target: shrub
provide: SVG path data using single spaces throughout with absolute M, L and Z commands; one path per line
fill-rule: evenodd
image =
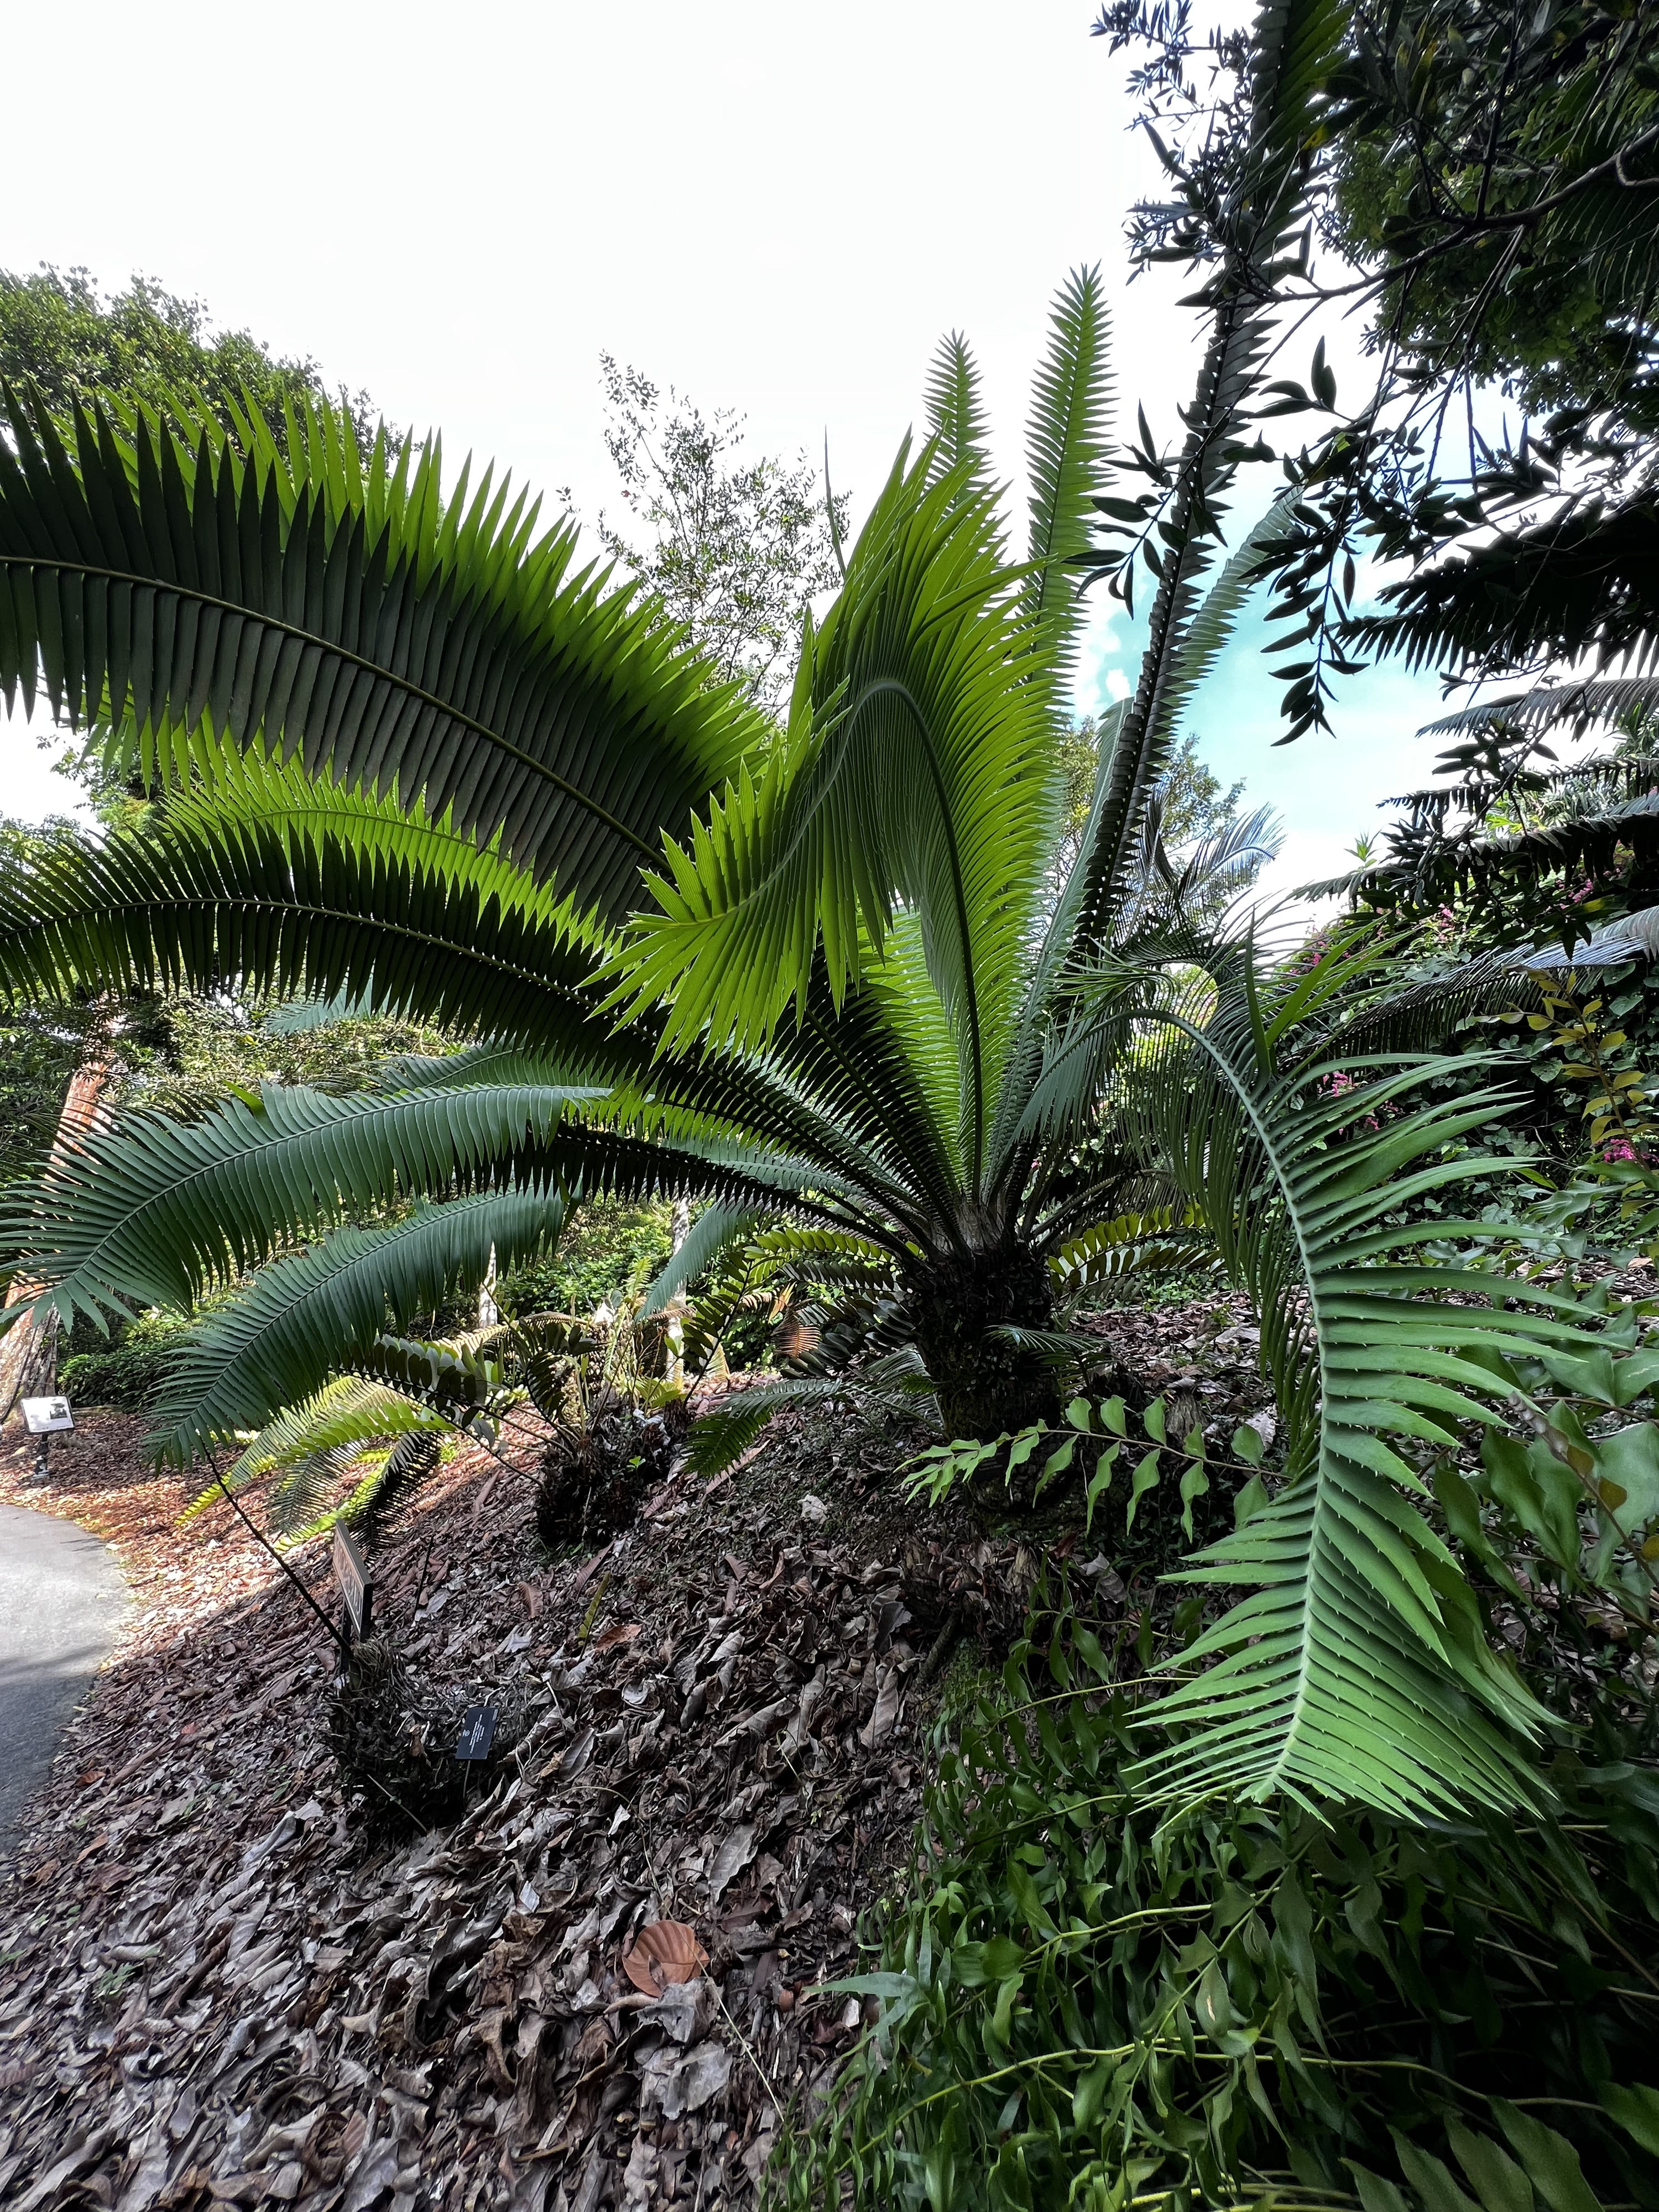
M 173 1373 L 193 1322 L 180 1315 L 153 1310 L 125 1325 L 104 1349 L 74 1353 L 61 1363 L 59 1386 L 70 1401 L 133 1411 L 146 1411 Z
M 1272 2192 L 1297 2205 L 1451 2212 L 1468 2186 L 1491 2212 L 1532 2212 L 1534 2184 L 1551 2212 L 1589 2212 L 1596 2203 L 1659 2205 L 1659 2065 L 1652 1933 L 1659 1909 L 1659 1778 L 1625 1761 L 1593 1770 L 1560 1752 L 1544 1775 L 1557 1806 L 1513 1824 L 1451 1817 L 1409 1828 L 1341 1807 L 1213 1802 L 1175 1813 L 1137 1801 L 1135 1699 L 1090 1631 L 1052 1614 L 1012 1656 L 1000 1693 L 981 1693 L 928 1796 L 920 1886 L 881 1925 L 879 1968 L 844 1984 L 880 2015 L 816 2130 L 787 2141 L 775 2186 L 785 2203 L 932 2207 L 1229 2206 Z

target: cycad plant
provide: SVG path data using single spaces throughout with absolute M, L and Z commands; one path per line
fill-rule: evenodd
M 437 445 L 360 453 L 346 422 L 316 410 L 277 442 L 251 413 L 233 437 L 203 420 L 193 442 L 118 409 L 58 423 L 15 401 L 16 448 L 0 448 L 0 681 L 97 730 L 167 794 L 148 829 L 52 854 L 0 900 L 0 973 L 15 993 L 185 984 L 397 1008 L 450 1030 L 460 1049 L 391 1070 L 379 1091 L 343 1098 L 272 1086 L 191 1124 L 139 1116 L 53 1165 L 15 1237 L 19 1264 L 64 1314 L 192 1302 L 207 1286 L 257 1270 L 220 1318 L 166 1432 L 179 1458 L 264 1423 L 484 1275 L 545 1250 L 570 1189 L 686 1194 L 706 1204 L 660 1294 L 758 1235 L 775 1263 L 848 1291 L 831 1350 L 930 1395 L 946 1434 L 994 1436 L 1055 1411 L 1056 1294 L 1148 1233 L 1207 1228 L 1223 1264 L 1274 1314 L 1300 1314 L 1292 1271 L 1357 1267 L 1383 1247 L 1378 1182 L 1433 1146 L 1437 1122 L 1354 1145 L 1346 1182 L 1302 1160 L 1312 1060 L 1291 1034 L 1307 1018 L 1328 1045 L 1330 966 L 1279 985 L 1211 929 L 1206 891 L 1261 848 L 1257 821 L 1183 871 L 1164 866 L 1147 821 L 1184 712 L 1223 645 L 1280 510 L 1224 560 L 1222 510 L 1301 199 L 1340 9 L 1301 0 L 1263 11 L 1244 154 L 1226 184 L 1225 252 L 1205 282 L 1209 343 L 1143 553 L 1158 580 L 1138 686 L 1113 719 L 1086 829 L 1061 874 L 1060 741 L 1107 459 L 1106 322 L 1094 273 L 1062 289 L 1033 403 L 1028 544 L 1010 556 L 967 348 L 947 344 L 930 393 L 930 434 L 903 447 L 853 548 L 836 600 L 805 636 L 786 730 L 774 735 L 638 593 L 577 562 L 574 536 L 486 477 L 444 490 Z M 1197 1701 L 1181 1784 L 1354 1791 L 1399 1806 L 1519 1787 L 1497 1729 L 1517 1708 L 1467 1647 L 1468 1620 L 1399 1485 L 1410 1472 L 1357 1425 L 1339 1453 L 1301 1446 L 1274 1528 L 1266 1645 L 1222 1640 L 1218 1703 Z M 1466 1318 L 1442 1328 L 1406 1276 L 1356 1293 L 1392 1384 L 1340 1398 L 1345 1422 L 1442 1436 L 1470 1409 Z M 1304 1413 L 1331 1386 L 1331 1333 L 1321 1316 L 1273 1370 Z M 1196 965 L 1225 999 L 1225 1052 L 1191 1012 L 1171 1024 L 1164 976 Z M 1315 1648 L 1367 1725 L 1339 1747 Z M 1410 1005 L 1371 1021 L 1376 1051 L 1409 1043 Z M 1346 1241 L 1310 1243 L 1306 1206 L 1326 1224 L 1353 1216 Z M 1261 1163 L 1251 1177 L 1212 1171 L 1231 1154 Z M 1346 1521 L 1356 1467 L 1375 1485 Z

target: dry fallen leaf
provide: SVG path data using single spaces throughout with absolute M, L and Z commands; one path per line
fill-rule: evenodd
M 611 1626 L 595 1639 L 592 1648 L 596 1651 L 604 1650 L 622 1644 L 631 1643 L 641 1634 L 641 1623 L 629 1623 Z
M 647 1996 L 658 1996 L 670 1985 L 694 1981 L 708 1962 L 693 1929 L 684 1923 L 665 1919 L 644 1927 L 622 1960 L 623 1969 L 635 1986 Z
M 755 1856 L 756 1832 L 754 1826 L 746 1825 L 736 1828 L 720 1843 L 708 1875 L 708 1890 L 711 1906 L 717 1905 L 723 1891 Z

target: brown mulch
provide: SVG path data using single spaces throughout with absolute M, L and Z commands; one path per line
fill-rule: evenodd
M 0 1451 L 0 1497 L 70 1516 L 118 1546 L 139 1604 L 67 1738 L 0 1892 L 0 2200 L 23 2211 L 292 2204 L 316 2212 L 508 2206 L 592 2212 L 605 2205 L 747 2206 L 785 2114 L 811 2110 L 860 2030 L 859 2001 L 821 1986 L 859 1968 L 858 1917 L 908 1869 L 939 1682 L 959 1643 L 994 1660 L 1019 1629 L 1038 1552 L 984 1535 L 958 1506 L 925 1515 L 900 1503 L 892 1469 L 915 1444 L 842 1422 L 781 1420 L 733 1474 L 706 1488 L 680 1474 L 602 1552 L 550 1562 L 535 1538 L 533 1485 L 469 1446 L 426 1481 L 374 1545 L 378 1626 L 420 1681 L 523 1705 L 526 1729 L 453 1826 L 389 1845 L 327 1746 L 337 1653 L 320 1621 L 222 1503 L 179 1528 L 198 1482 L 150 1475 L 138 1454 L 142 1420 L 94 1413 L 54 1449 L 50 1492 L 30 1486 L 31 1447 Z M 1112 1316 L 1110 1354 L 1156 1385 L 1186 1382 L 1219 1431 L 1264 1400 L 1242 1310 L 1212 1302 L 1184 1312 Z M 654 2002 L 633 1987 L 620 1963 L 641 1927 L 660 1918 L 688 1923 L 709 1957 L 706 1973 Z M 325 1612 L 337 1605 L 324 1544 L 291 1556 Z M 510 1452 L 527 1469 L 539 1439 L 520 1433 Z
M 144 1474 L 136 1419 L 94 1413 L 55 1452 L 50 1492 L 31 1487 L 27 1445 L 0 1461 L 0 1495 L 70 1516 L 118 1543 L 141 1607 L 79 1715 L 0 1893 L 0 2200 L 25 2208 L 295 2203 L 307 2208 L 747 2203 L 784 2110 L 811 2097 L 859 2032 L 857 2002 L 816 1988 L 853 1966 L 855 1916 L 908 1857 L 922 1776 L 920 1711 L 959 1628 L 994 1616 L 1017 1624 L 1029 1560 L 936 1517 L 906 1537 L 888 1474 L 791 1431 L 710 1492 L 674 1482 L 602 1553 L 550 1565 L 536 1547 L 532 1487 L 470 1449 L 429 1480 L 376 1547 L 377 1616 L 410 1667 L 477 1690 L 517 1686 L 528 1700 L 529 1731 L 453 1828 L 382 1848 L 325 1743 L 336 1653 L 319 1620 L 222 1505 L 179 1531 L 175 1517 L 197 1486 Z M 621 1954 L 641 1924 L 662 1917 L 691 1923 L 711 1959 L 706 1976 L 653 2004 L 619 1973 Z M 325 1608 L 335 1601 L 321 1545 L 295 1559 Z

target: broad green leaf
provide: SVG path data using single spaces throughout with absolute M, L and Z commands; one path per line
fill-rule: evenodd
M 1189 1543 L 1193 1540 L 1194 1534 L 1192 1513 L 1194 1504 L 1200 1497 L 1207 1494 L 1211 1486 L 1209 1478 L 1201 1462 L 1196 1462 L 1188 1467 L 1181 1477 L 1179 1492 L 1182 1503 L 1182 1526 Z
M 1522 2160 L 1534 2186 L 1554 2212 L 1604 2212 L 1600 2201 L 1584 2179 L 1578 2152 L 1566 2138 L 1530 2113 L 1502 2099 L 1492 2099 L 1492 2111 L 1516 2154 Z
M 1603 2107 L 1618 2125 L 1644 2149 L 1659 2157 L 1659 2090 L 1644 2084 L 1627 2086 L 1606 2083 L 1597 2092 Z
M 1157 1483 L 1159 1478 L 1160 1452 L 1155 1448 L 1145 1455 L 1138 1463 L 1132 1476 L 1130 1493 L 1126 1510 L 1126 1532 L 1132 1529 L 1139 1501 Z
M 1602 1501 L 1622 1532 L 1627 1534 L 1647 1525 L 1659 1515 L 1659 1425 L 1644 1421 L 1594 1441 L 1596 1484 L 1613 1484 L 1623 1495 L 1615 1498 L 1602 1490 Z
M 1425 2212 L 1478 2212 L 1477 2207 L 1458 2185 L 1442 2160 L 1392 2130 L 1400 2165 L 1407 2182 L 1421 2199 Z M 1531 2212 L 1529 2204 L 1522 2212 Z
M 1486 2212 L 1535 2212 L 1533 2189 L 1526 2173 L 1496 2142 L 1451 2119 L 1447 2124 L 1447 2139 Z
M 1612 1357 L 1603 1351 L 1576 1355 L 1547 1350 L 1539 1355 L 1547 1370 L 1563 1389 L 1572 1395 L 1589 1397 L 1605 1406 L 1618 1404 L 1617 1370 Z

